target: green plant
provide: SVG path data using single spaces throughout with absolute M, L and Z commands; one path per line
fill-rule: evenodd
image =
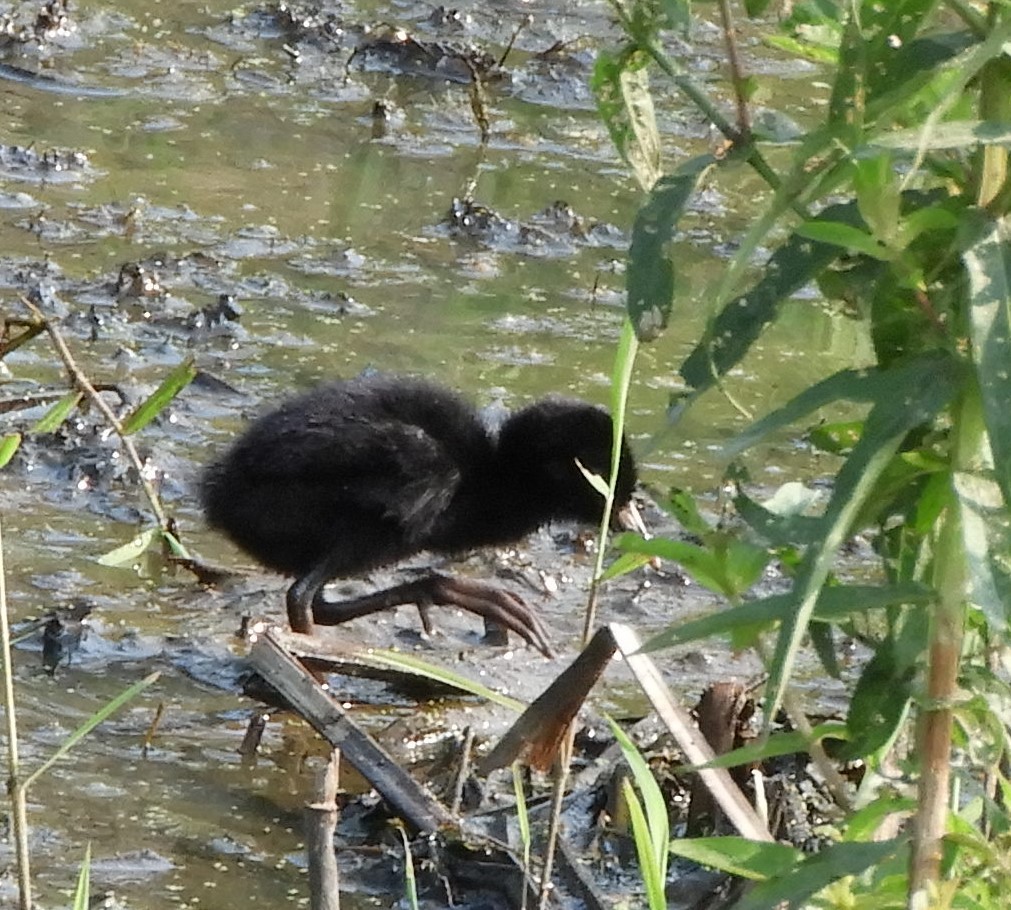
M 664 910 L 667 906 L 665 887 L 669 854 L 669 824 L 665 799 L 644 758 L 621 728 L 609 717 L 611 729 L 633 774 L 635 788 L 626 777 L 622 782 L 622 793 L 629 810 L 638 860 L 650 910 Z
M 0 527 L 0 652 L 3 674 L 3 701 L 6 719 L 8 769 L 8 788 L 13 808 L 12 819 L 18 875 L 20 910 L 29 910 L 32 906 L 32 894 L 28 837 L 27 793 L 34 782 L 62 758 L 69 754 L 80 740 L 129 701 L 159 678 L 160 672 L 154 672 L 131 686 L 88 718 L 62 742 L 52 755 L 30 774 L 24 776 L 20 763 L 13 673 L 12 646 L 7 606 L 2 527 Z M 78 895 L 81 895 L 82 883 L 86 892 L 90 865 L 90 844 L 78 884 Z
M 90 897 L 90 874 L 91 848 L 90 841 L 86 847 L 73 900 L 73 910 L 88 910 Z
M 594 79 L 600 111 L 619 150 L 648 194 L 634 224 L 627 275 L 629 317 L 643 342 L 663 332 L 681 298 L 669 244 L 689 196 L 701 181 L 747 165 L 767 183 L 772 195 L 709 296 L 715 302 L 706 330 L 678 370 L 684 389 L 672 405 L 674 417 L 715 388 L 733 401 L 730 375 L 793 293 L 812 282 L 865 326 L 875 359 L 826 377 L 750 427 L 727 450 L 734 457 L 775 431 L 812 418 L 822 408 L 844 404 L 854 417 L 818 429 L 811 441 L 840 458 L 831 497 L 820 513 L 765 508 L 747 495 L 747 475 L 738 469 L 737 511 L 746 527 L 735 538 L 709 531 L 692 551 L 679 541 L 620 540 L 626 552 L 671 555 L 729 600 L 731 608 L 705 621 L 705 634 L 725 634 L 767 656 L 766 724 L 784 704 L 802 730 L 788 685 L 804 642 L 812 642 L 828 674 L 840 673 L 833 643 L 839 632 L 855 636 L 872 651 L 849 701 L 847 754 L 877 769 L 888 755 L 915 779 L 918 797 L 913 823 L 885 855 L 869 848 L 873 830 L 843 824 L 856 840 L 845 876 L 813 901 L 831 907 L 881 894 L 885 875 L 896 906 L 908 901 L 948 905 L 970 880 L 976 906 L 1001 906 L 1003 877 L 993 866 L 993 839 L 1003 835 L 1004 813 L 994 794 L 1006 790 L 1008 685 L 993 668 L 993 654 L 1004 645 L 1011 601 L 1011 424 L 1006 403 L 1011 399 L 1011 188 L 1006 147 L 1011 139 L 1011 7 L 1005 2 L 797 2 L 772 44 L 823 62 L 830 89 L 823 117 L 787 147 L 768 145 L 753 123 L 748 100 L 755 81 L 744 74 L 734 44 L 729 0 L 720 1 L 737 119 L 734 124 L 664 49 L 664 31 L 689 22 L 687 3 L 612 2 L 625 34 L 623 47 L 600 58 Z M 652 90 L 675 89 L 701 109 L 729 142 L 724 154 L 702 154 L 664 174 L 651 97 Z M 881 560 L 881 585 L 846 585 L 836 573 L 840 548 L 857 531 L 869 535 Z M 757 599 L 747 595 L 747 580 L 761 562 L 755 544 L 776 555 L 791 576 L 789 591 Z M 888 788 L 858 796 L 858 802 L 892 808 L 896 795 Z M 771 907 L 777 900 L 807 900 L 787 884 L 763 892 Z M 970 811 L 951 780 L 957 756 L 957 784 L 983 801 Z M 759 275 L 751 276 L 751 264 L 760 245 L 773 249 Z M 658 649 L 686 636 L 675 628 L 647 646 Z M 854 811 L 843 793 L 840 805 L 851 824 Z M 751 2 L 747 12 L 759 14 L 767 3 Z

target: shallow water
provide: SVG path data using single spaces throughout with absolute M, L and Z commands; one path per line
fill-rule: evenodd
M 139 441 L 186 544 L 210 561 L 242 566 L 244 559 L 203 527 L 193 494 L 196 471 L 262 405 L 322 378 L 373 368 L 427 375 L 468 391 L 480 405 L 516 406 L 547 392 L 566 392 L 604 403 L 621 314 L 624 248 L 639 196 L 595 115 L 586 86 L 593 46 L 615 40 L 605 4 L 557 4 L 518 36 L 507 79 L 487 85 L 492 140 L 483 159 L 466 86 L 424 74 L 404 75 L 377 51 L 346 64 L 354 46 L 396 24 L 429 41 L 480 42 L 500 54 L 527 4 L 461 5 L 463 27 L 430 24 L 428 5 L 367 3 L 344 7 L 345 37 L 299 36 L 282 28 L 276 7 L 206 3 L 81 3 L 65 30 L 7 47 L 3 61 L 47 77 L 0 79 L 5 145 L 85 152 L 87 167 L 0 169 L 0 307 L 21 314 L 18 297 L 41 285 L 83 369 L 139 400 L 188 354 L 207 375 L 231 385 L 196 382 Z M 16 622 L 84 595 L 97 605 L 92 629 L 75 663 L 50 679 L 27 647 L 16 666 L 24 762 L 30 769 L 91 711 L 154 668 L 164 671 L 158 684 L 85 742 L 34 790 L 31 813 L 37 876 L 45 905 L 60 904 L 87 841 L 92 841 L 95 889 L 115 888 L 127 905 L 147 908 L 302 903 L 306 893 L 297 830 L 307 777 L 300 758 L 308 740 L 271 724 L 258 762 L 245 766 L 236 751 L 251 705 L 234 694 L 241 646 L 231 635 L 241 613 L 279 605 L 283 581 L 257 575 L 222 592 L 203 591 L 187 576 L 101 567 L 95 558 L 125 541 L 147 520 L 146 506 L 116 450 L 85 415 L 65 438 L 31 440 L 0 476 L 9 602 Z M 723 472 L 714 447 L 745 424 L 727 402 L 712 394 L 676 427 L 658 436 L 678 365 L 708 316 L 703 287 L 720 268 L 762 189 L 740 169 L 707 189 L 685 222 L 675 250 L 687 300 L 664 337 L 641 351 L 632 392 L 630 425 L 647 481 L 662 490 L 674 482 L 711 497 Z M 866 349 L 854 326 L 804 298 L 791 305 L 733 379 L 736 398 L 760 413 Z M 561 641 L 574 640 L 589 558 L 546 532 L 505 560 L 511 569 L 559 578 L 563 596 L 544 601 L 545 619 Z M 447 640 L 492 681 L 533 695 L 552 669 L 529 652 L 489 656 L 476 647 L 475 623 L 451 617 L 432 651 L 445 654 Z M 712 600 L 662 578 L 644 593 L 633 578 L 604 604 L 605 615 L 649 628 L 712 606 Z M 774 73 L 777 103 L 801 122 L 818 99 L 812 71 L 745 43 L 754 70 Z M 3 398 L 60 386 L 62 371 L 41 338 L 5 359 Z M 760 484 L 822 472 L 806 447 L 785 436 L 753 456 L 751 467 Z M 703 151 L 711 140 L 704 123 L 668 96 L 659 105 L 673 159 Z M 474 199 L 507 220 L 495 236 L 469 237 L 445 224 L 452 202 L 474 184 Z M 688 689 L 754 667 L 712 662 L 699 650 L 670 657 L 666 668 Z M 143 261 L 165 293 L 148 297 L 114 293 L 122 264 Z M 716 29 L 702 27 L 685 61 L 701 79 L 712 73 L 721 52 Z M 195 328 L 195 314 L 222 295 L 233 294 L 244 311 L 239 321 Z M 410 616 L 402 612 L 367 629 L 372 641 L 414 644 Z M 565 199 L 582 221 L 567 232 L 536 214 Z M 381 98 L 394 109 L 389 135 L 374 139 L 371 107 Z M 569 53 L 545 63 L 534 56 L 557 40 L 576 41 Z M 158 703 L 166 712 L 146 757 L 140 749 Z M 4 431 L 42 412 L 0 414 Z M 370 894 L 364 877 L 362 903 L 390 903 L 398 895 Z M 18 5 L 18 23 L 30 28 L 33 17 Z

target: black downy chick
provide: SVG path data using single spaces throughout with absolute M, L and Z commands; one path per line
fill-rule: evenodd
M 296 578 L 286 597 L 291 629 L 310 634 L 314 624 L 334 625 L 398 605 L 416 603 L 423 610 L 433 604 L 457 606 L 515 632 L 544 653 L 551 654 L 546 633 L 536 614 L 518 596 L 484 583 L 434 574 L 340 604 L 325 600 L 322 589 L 327 582 L 401 561 L 423 550 L 450 554 L 478 547 L 511 544 L 553 519 L 599 524 L 604 502 L 577 466 L 607 477 L 611 460 L 612 422 L 605 410 L 580 402 L 549 397 L 508 416 L 496 436 L 488 430 L 473 406 L 451 390 L 417 379 L 377 374 L 322 385 L 289 401 L 255 421 L 203 475 L 202 498 L 208 521 L 265 566 Z M 615 505 L 620 525 L 642 529 L 631 498 L 637 473 L 627 442 L 623 439 Z

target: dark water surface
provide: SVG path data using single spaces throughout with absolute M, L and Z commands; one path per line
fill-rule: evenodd
M 186 356 L 231 388 L 199 382 L 138 439 L 186 544 L 210 560 L 238 566 L 245 560 L 203 528 L 194 497 L 196 471 L 262 405 L 321 379 L 376 368 L 428 375 L 469 392 L 480 405 L 518 406 L 546 392 L 564 392 L 604 403 L 621 316 L 624 249 L 639 195 L 596 116 L 587 86 L 594 48 L 615 40 L 605 3 L 459 5 L 462 23 L 434 23 L 426 3 L 362 3 L 320 13 L 328 28 L 295 32 L 277 6 L 221 3 L 80 2 L 65 27 L 8 46 L 2 60 L 41 76 L 7 72 L 0 85 L 4 145 L 85 152 L 87 166 L 0 168 L 0 309 L 21 315 L 18 296 L 41 287 L 46 311 L 60 316 L 75 357 L 95 381 L 117 382 L 137 400 Z M 21 650 L 16 668 L 24 762 L 33 768 L 91 711 L 154 668 L 165 671 L 159 684 L 86 741 L 33 791 L 31 813 L 37 879 L 46 906 L 60 905 L 88 840 L 93 844 L 96 889 L 113 888 L 133 908 L 273 906 L 306 899 L 298 827 L 306 782 L 283 724 L 270 727 L 259 762 L 245 767 L 236 752 L 251 704 L 233 695 L 238 647 L 231 635 L 241 612 L 279 606 L 282 581 L 258 575 L 229 592 L 205 592 L 188 577 L 101 567 L 96 557 L 128 540 L 149 513 L 111 442 L 84 415 L 70 436 L 32 440 L 0 475 L 9 601 L 16 622 L 83 595 L 97 606 L 93 627 L 76 664 L 45 677 L 33 650 Z M 718 272 L 762 191 L 750 173 L 739 169 L 705 191 L 686 220 L 675 251 L 688 302 L 665 337 L 642 351 L 632 392 L 631 428 L 649 482 L 712 494 L 724 467 L 711 450 L 743 425 L 743 419 L 716 395 L 656 441 L 679 363 L 707 318 L 704 285 Z M 862 340 L 848 323 L 801 299 L 734 378 L 737 399 L 761 413 L 862 350 Z M 483 158 L 467 85 L 442 78 L 455 61 L 394 61 L 378 38 L 401 26 L 428 43 L 478 44 L 497 57 L 528 12 L 534 16 L 499 78 L 486 85 L 492 139 Z M 547 623 L 571 641 L 580 621 L 570 616 L 589 562 L 545 533 L 513 558 L 532 572 L 545 568 L 572 593 L 545 606 Z M 775 75 L 776 104 L 802 122 L 820 96 L 815 74 L 745 41 L 750 66 Z M 5 360 L 3 398 L 60 386 L 62 370 L 41 338 Z M 711 602 L 676 590 L 633 602 L 631 580 L 606 615 L 651 627 Z M 706 123 L 672 97 L 659 100 L 671 162 L 709 147 Z M 807 450 L 783 438 L 754 459 L 752 468 L 763 483 L 820 473 Z M 445 223 L 453 202 L 474 187 L 474 199 L 503 218 L 494 234 L 469 238 Z M 718 70 L 720 35 L 704 26 L 683 61 L 703 81 Z M 114 292 L 122 265 L 141 261 L 165 292 L 147 297 Z M 470 657 L 494 682 L 511 686 L 509 672 L 541 660 L 522 650 L 511 657 Z M 231 293 L 244 310 L 240 321 L 200 327 L 199 311 Z M 699 670 L 694 655 L 670 661 L 689 690 L 728 669 Z M 537 215 L 562 199 L 581 221 L 566 228 Z M 164 720 L 146 759 L 139 750 L 157 702 L 165 703 Z M 378 99 L 393 109 L 390 133 L 376 139 L 371 109 Z M 380 643 L 411 622 L 406 617 L 373 624 Z M 32 32 L 35 8 L 17 3 L 16 24 Z M 390 903 L 397 895 L 368 895 L 367 877 L 357 884 L 362 902 Z M 559 40 L 574 43 L 548 60 L 536 56 Z M 39 411 L 0 416 L 13 428 Z M 459 621 L 460 634 L 473 646 L 473 622 Z

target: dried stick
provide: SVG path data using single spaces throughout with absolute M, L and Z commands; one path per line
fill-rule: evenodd
M 338 817 L 338 810 L 336 799 L 338 790 L 340 750 L 333 749 L 326 767 L 317 776 L 314 801 L 306 806 L 308 872 L 311 910 L 339 910 L 339 875 L 334 848 L 334 833 Z

